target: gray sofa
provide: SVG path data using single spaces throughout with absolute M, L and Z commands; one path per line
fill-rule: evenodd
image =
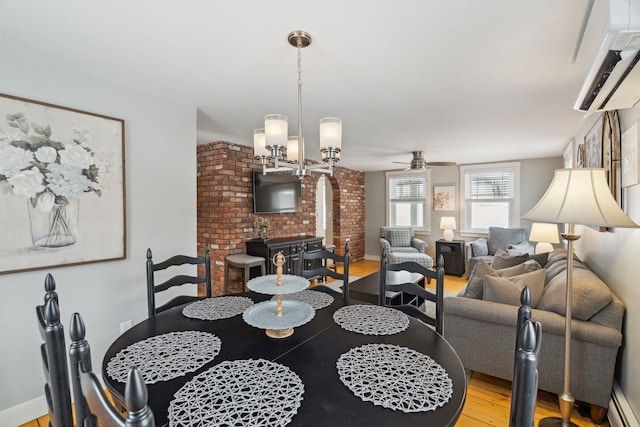
M 490 265 L 496 252 L 501 249 L 506 250 L 512 253 L 534 253 L 534 246 L 528 242 L 528 233 L 526 229 L 522 228 L 511 228 L 489 227 L 487 238 L 481 238 L 476 240 L 470 241 L 465 244 L 465 270 L 468 275 L 472 270 L 475 264 L 479 260 L 483 260 Z
M 519 265 L 501 270 L 494 270 L 485 263 L 478 263 L 466 286 L 457 296 L 444 298 L 444 335 L 458 353 L 466 369 L 479 372 L 508 380 L 512 379 L 514 358 L 515 330 L 520 289 L 526 284 L 532 288 L 532 319 L 542 323 L 542 337 L 538 368 L 540 389 L 559 394 L 563 387 L 565 318 L 564 297 L 566 282 L 566 250 L 558 249 L 549 254 L 543 269 L 514 276 L 513 270 L 522 269 Z M 591 404 L 592 418 L 596 421 L 603 416 L 610 399 L 617 354 L 622 341 L 621 329 L 625 306 L 592 271 L 576 257 L 574 264 L 573 298 L 572 302 L 571 379 L 570 389 L 575 399 Z

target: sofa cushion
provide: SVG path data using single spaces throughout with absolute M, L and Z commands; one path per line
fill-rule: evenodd
M 579 268 L 574 268 L 573 273 L 572 298 L 572 317 L 585 321 L 589 319 L 609 304 L 612 298 L 610 290 L 594 273 L 587 269 Z M 551 278 L 545 288 L 537 308 L 542 310 L 551 311 L 564 316 L 566 312 L 566 274 L 558 274 Z
M 410 247 L 412 234 L 411 229 L 407 228 L 391 228 L 387 230 L 387 239 L 392 247 Z
M 545 272 L 543 268 L 535 271 L 523 274 L 517 276 L 507 277 L 485 276 L 483 283 L 483 299 L 488 301 L 519 306 L 521 293 L 524 286 L 528 286 L 531 294 L 531 307 L 535 308 L 540 301 L 544 288 L 544 284 Z
M 527 253 L 516 255 L 512 255 L 508 254 L 505 250 L 499 249 L 495 254 L 491 265 L 494 270 L 496 270 L 514 266 L 523 263 L 529 259 L 529 254 Z
M 526 230 L 522 228 L 511 228 L 489 227 L 489 231 L 487 243 L 488 245 L 488 251 L 490 255 L 495 255 L 498 250 L 503 248 L 505 251 L 510 244 L 516 244 L 526 240 Z
M 470 246 L 472 250 L 472 257 L 486 256 L 490 254 L 488 254 L 488 248 L 487 241 L 485 238 L 481 238 L 474 241 L 470 242 Z

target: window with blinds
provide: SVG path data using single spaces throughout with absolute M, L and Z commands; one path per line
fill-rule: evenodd
M 518 198 L 519 162 L 509 163 L 461 166 L 460 171 L 460 181 L 463 186 L 464 202 L 462 207 L 463 231 L 474 233 L 482 233 L 487 232 L 490 226 L 503 227 L 511 227 L 519 225 L 519 203 Z
M 428 204 L 428 189 L 427 185 L 428 175 L 428 171 L 420 174 L 403 172 L 387 172 L 387 225 L 408 226 L 423 230 L 428 229 L 428 216 L 430 208 Z

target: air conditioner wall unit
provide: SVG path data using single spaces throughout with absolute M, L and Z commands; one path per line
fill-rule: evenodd
M 574 108 L 579 111 L 594 112 L 630 108 L 640 99 L 640 66 L 636 66 L 640 59 L 640 0 L 592 0 L 593 4 L 581 42 L 578 59 L 585 55 L 594 55 L 592 46 L 596 46 L 597 50 L 589 72 L 584 82 Z

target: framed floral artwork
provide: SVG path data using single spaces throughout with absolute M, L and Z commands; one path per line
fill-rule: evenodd
M 124 143 L 124 120 L 8 95 L 0 94 L 0 235 L 0 274 L 121 259 L 126 257 Z
M 434 210 L 439 211 L 448 211 L 455 210 L 455 186 L 451 185 L 452 186 L 434 186 L 433 191 L 433 200 Z
M 596 121 L 592 127 L 587 133 L 584 138 L 584 167 L 589 168 L 599 168 L 603 167 L 603 119 L 601 115 Z

